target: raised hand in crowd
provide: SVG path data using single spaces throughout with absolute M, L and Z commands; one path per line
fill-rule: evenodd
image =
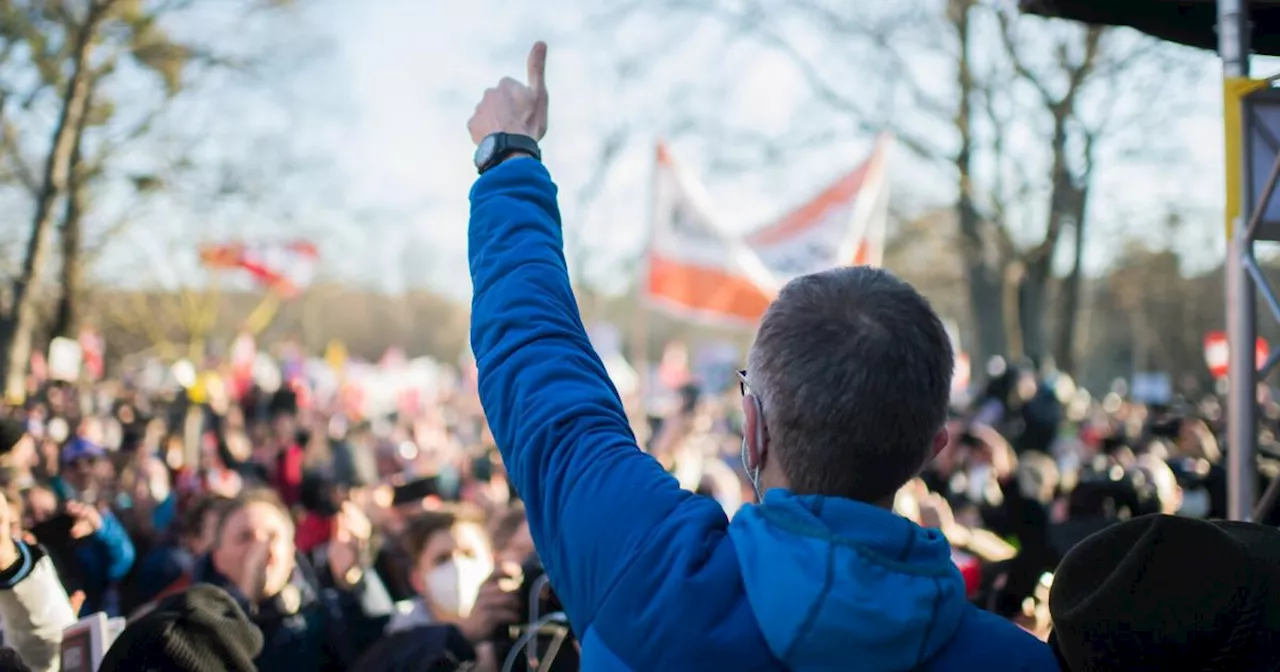
M 268 579 L 268 562 L 271 541 L 266 540 L 258 540 L 253 542 L 245 548 L 241 565 L 241 571 L 227 577 L 251 605 L 256 605 L 267 595 Z
M 927 528 L 938 529 L 948 536 L 953 536 L 957 530 L 957 524 L 954 513 L 949 503 L 941 495 L 926 491 L 921 495 L 917 496 L 916 502 L 919 510 L 920 526 Z
M 81 502 L 73 501 L 68 501 L 65 506 L 65 511 L 74 521 L 70 529 L 70 535 L 72 539 L 84 539 L 94 534 L 103 528 L 104 523 L 102 514 L 95 506 Z
M 468 124 L 468 129 L 474 142 L 480 144 L 493 133 L 503 132 L 527 136 L 539 141 L 545 135 L 548 124 L 548 108 L 549 100 L 544 78 L 547 50 L 546 43 L 538 42 L 531 49 L 527 62 L 527 80 L 523 83 L 509 77 L 503 78 L 496 87 L 486 90 Z
M 344 502 L 334 520 L 334 533 L 326 550 L 331 577 L 342 587 L 351 587 L 357 584 L 369 562 L 370 541 L 373 529 L 370 519 L 352 502 Z

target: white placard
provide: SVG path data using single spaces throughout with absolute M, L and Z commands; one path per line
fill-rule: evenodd
M 83 360 L 83 353 L 81 345 L 75 340 L 59 337 L 52 340 L 49 347 L 48 365 L 50 378 L 54 380 L 71 382 L 79 379 Z

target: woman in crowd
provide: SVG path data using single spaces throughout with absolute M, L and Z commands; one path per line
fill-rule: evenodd
M 497 560 L 492 543 L 477 509 L 469 507 L 455 507 L 450 509 L 426 512 L 408 522 L 402 541 L 412 562 L 409 581 L 418 594 L 388 622 L 386 637 L 369 652 L 358 667 L 362 670 L 408 670 L 407 662 L 449 658 L 461 661 L 474 661 L 476 671 L 497 671 L 500 664 L 496 642 L 504 629 L 521 623 L 518 566 L 494 571 Z M 518 535 L 519 523 L 506 516 L 504 528 L 510 528 L 512 537 Z M 520 542 L 509 539 L 508 549 L 517 552 Z
M 455 623 L 472 645 L 480 645 L 489 640 L 499 626 L 519 623 L 519 598 L 511 591 L 502 591 L 497 578 L 504 576 L 514 578 L 519 566 L 495 573 L 495 558 L 492 542 L 479 516 L 473 511 L 463 508 L 425 513 L 411 522 L 405 533 L 404 543 L 414 563 L 409 581 L 418 593 L 409 610 L 396 615 L 387 626 L 391 633 L 422 625 L 441 623 Z

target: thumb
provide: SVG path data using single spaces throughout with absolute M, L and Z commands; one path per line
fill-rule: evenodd
M 536 93 L 542 93 L 545 89 L 545 70 L 547 50 L 546 42 L 539 41 L 534 44 L 529 53 L 527 63 L 527 86 Z

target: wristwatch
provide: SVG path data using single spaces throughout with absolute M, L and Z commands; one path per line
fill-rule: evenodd
M 536 140 L 530 136 L 498 132 L 485 137 L 476 149 L 474 160 L 477 170 L 481 175 L 515 153 L 523 153 L 531 155 L 535 159 L 541 160 L 540 149 Z

